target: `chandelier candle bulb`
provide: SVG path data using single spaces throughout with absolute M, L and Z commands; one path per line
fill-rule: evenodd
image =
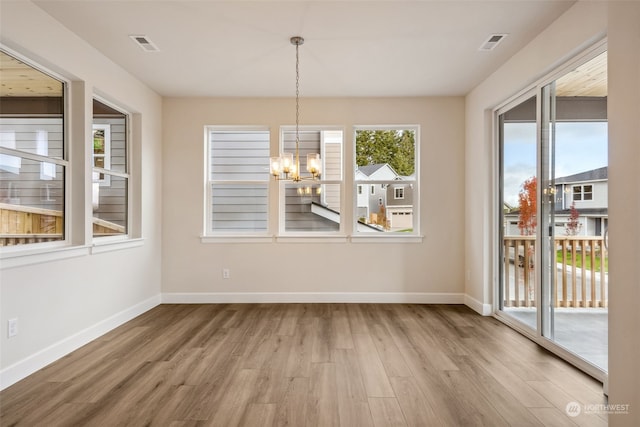
M 314 177 L 320 174 L 320 158 L 319 154 L 315 153 L 309 153 L 311 154 L 307 154 L 307 171 L 311 173 Z
M 271 157 L 270 160 L 270 166 L 271 164 L 270 170 L 270 174 L 274 176 L 274 177 L 278 177 L 283 171 L 282 170 L 281 158 L 279 157 Z
M 295 169 L 293 158 L 293 153 L 283 153 L 281 156 L 282 167 L 282 171 L 286 174 L 287 174 L 291 173 L 293 169 Z

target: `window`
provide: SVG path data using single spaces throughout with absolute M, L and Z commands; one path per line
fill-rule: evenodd
M 65 83 L 5 52 L 0 50 L 0 81 L 11 81 L 11 87 L 4 88 L 0 105 L 0 214 L 2 221 L 0 228 L 0 246 L 10 246 L 64 240 L 66 227 L 65 214 L 66 195 L 65 188 L 69 166 L 65 143 Z
M 129 201 L 130 176 L 128 172 L 128 115 L 108 105 L 104 102 L 93 99 L 93 110 L 92 154 L 93 162 L 92 185 L 92 220 L 93 238 L 128 234 L 129 214 Z
M 343 131 L 329 128 L 316 128 L 306 127 L 299 130 L 299 154 L 301 171 L 306 171 L 306 159 L 308 153 L 319 153 L 322 161 L 322 173 L 319 181 L 308 181 L 304 180 L 298 183 L 283 181 L 281 185 L 280 233 L 285 234 L 297 233 L 328 234 L 340 233 L 341 227 L 341 195 L 343 160 Z M 281 130 L 282 152 L 295 153 L 295 128 L 284 126 Z
M 355 185 L 370 185 L 371 193 L 367 198 L 358 197 L 356 201 L 357 220 L 354 229 L 363 235 L 381 235 L 393 233 L 418 234 L 418 178 L 416 161 L 419 132 L 418 126 L 405 126 L 403 127 L 357 127 L 355 134 L 355 152 L 356 162 Z
M 576 201 L 584 200 L 585 201 L 589 200 L 593 200 L 593 185 L 577 185 L 573 187 L 573 200 Z
M 206 218 L 205 235 L 238 234 L 266 234 L 268 230 L 268 192 L 270 175 L 269 171 L 270 133 L 268 129 L 260 128 L 217 127 L 213 126 L 206 129 L 208 158 L 207 167 L 207 177 Z
M 404 187 L 396 187 L 394 190 L 394 198 L 397 199 L 404 199 Z
M 573 200 L 576 201 L 582 200 L 582 187 L 580 186 L 574 186 L 573 189 Z
M 362 193 L 362 185 L 358 185 L 357 188 L 358 195 L 362 195 L 363 191 Z
M 106 154 L 111 152 L 110 144 L 111 140 L 110 133 L 110 126 L 106 124 L 95 124 L 95 119 L 94 121 L 92 134 L 93 138 L 93 167 L 101 169 L 110 169 L 110 162 L 111 156 Z M 105 185 L 109 185 L 109 175 L 100 172 L 96 178 L 97 182 Z

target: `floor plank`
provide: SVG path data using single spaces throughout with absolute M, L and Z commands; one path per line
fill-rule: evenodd
M 400 407 L 396 399 L 394 398 L 369 398 L 369 403 L 371 410 L 373 420 L 376 427 L 406 427 L 407 425 Z

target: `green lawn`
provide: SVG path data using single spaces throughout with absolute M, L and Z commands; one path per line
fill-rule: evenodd
M 599 272 L 601 268 L 601 257 L 596 253 L 595 264 L 595 271 Z M 591 256 L 587 253 L 585 256 L 585 267 L 587 270 L 591 270 Z M 576 256 L 576 268 L 582 268 L 582 262 L 581 253 L 577 251 Z M 557 262 L 562 264 L 562 251 L 558 249 L 557 254 Z M 570 252 L 567 252 L 567 265 L 572 265 L 571 255 Z M 605 272 L 608 272 L 608 257 L 605 257 L 604 262 Z

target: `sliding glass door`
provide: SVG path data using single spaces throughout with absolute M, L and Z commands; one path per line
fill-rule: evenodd
M 608 255 L 605 240 L 608 224 L 607 181 L 608 172 L 606 52 L 590 56 L 497 111 L 499 148 L 500 212 L 498 314 L 509 323 L 526 332 L 541 343 L 593 373 L 607 371 Z
M 543 187 L 541 209 L 544 232 L 542 239 L 542 254 L 548 257 L 549 267 L 542 276 L 543 309 L 543 336 L 603 371 L 607 371 L 608 255 L 604 240 L 608 224 L 608 167 L 606 51 L 578 66 L 542 88 L 541 125 L 542 170 L 546 180 Z
M 520 98 L 502 110 L 498 115 L 499 129 L 501 170 L 500 177 L 500 204 L 502 221 L 500 244 L 500 271 L 499 306 L 501 311 L 522 326 L 532 330 L 538 330 L 536 273 L 537 267 L 535 245 L 538 232 L 537 215 L 537 181 L 539 158 L 537 123 L 537 97 L 534 92 Z

